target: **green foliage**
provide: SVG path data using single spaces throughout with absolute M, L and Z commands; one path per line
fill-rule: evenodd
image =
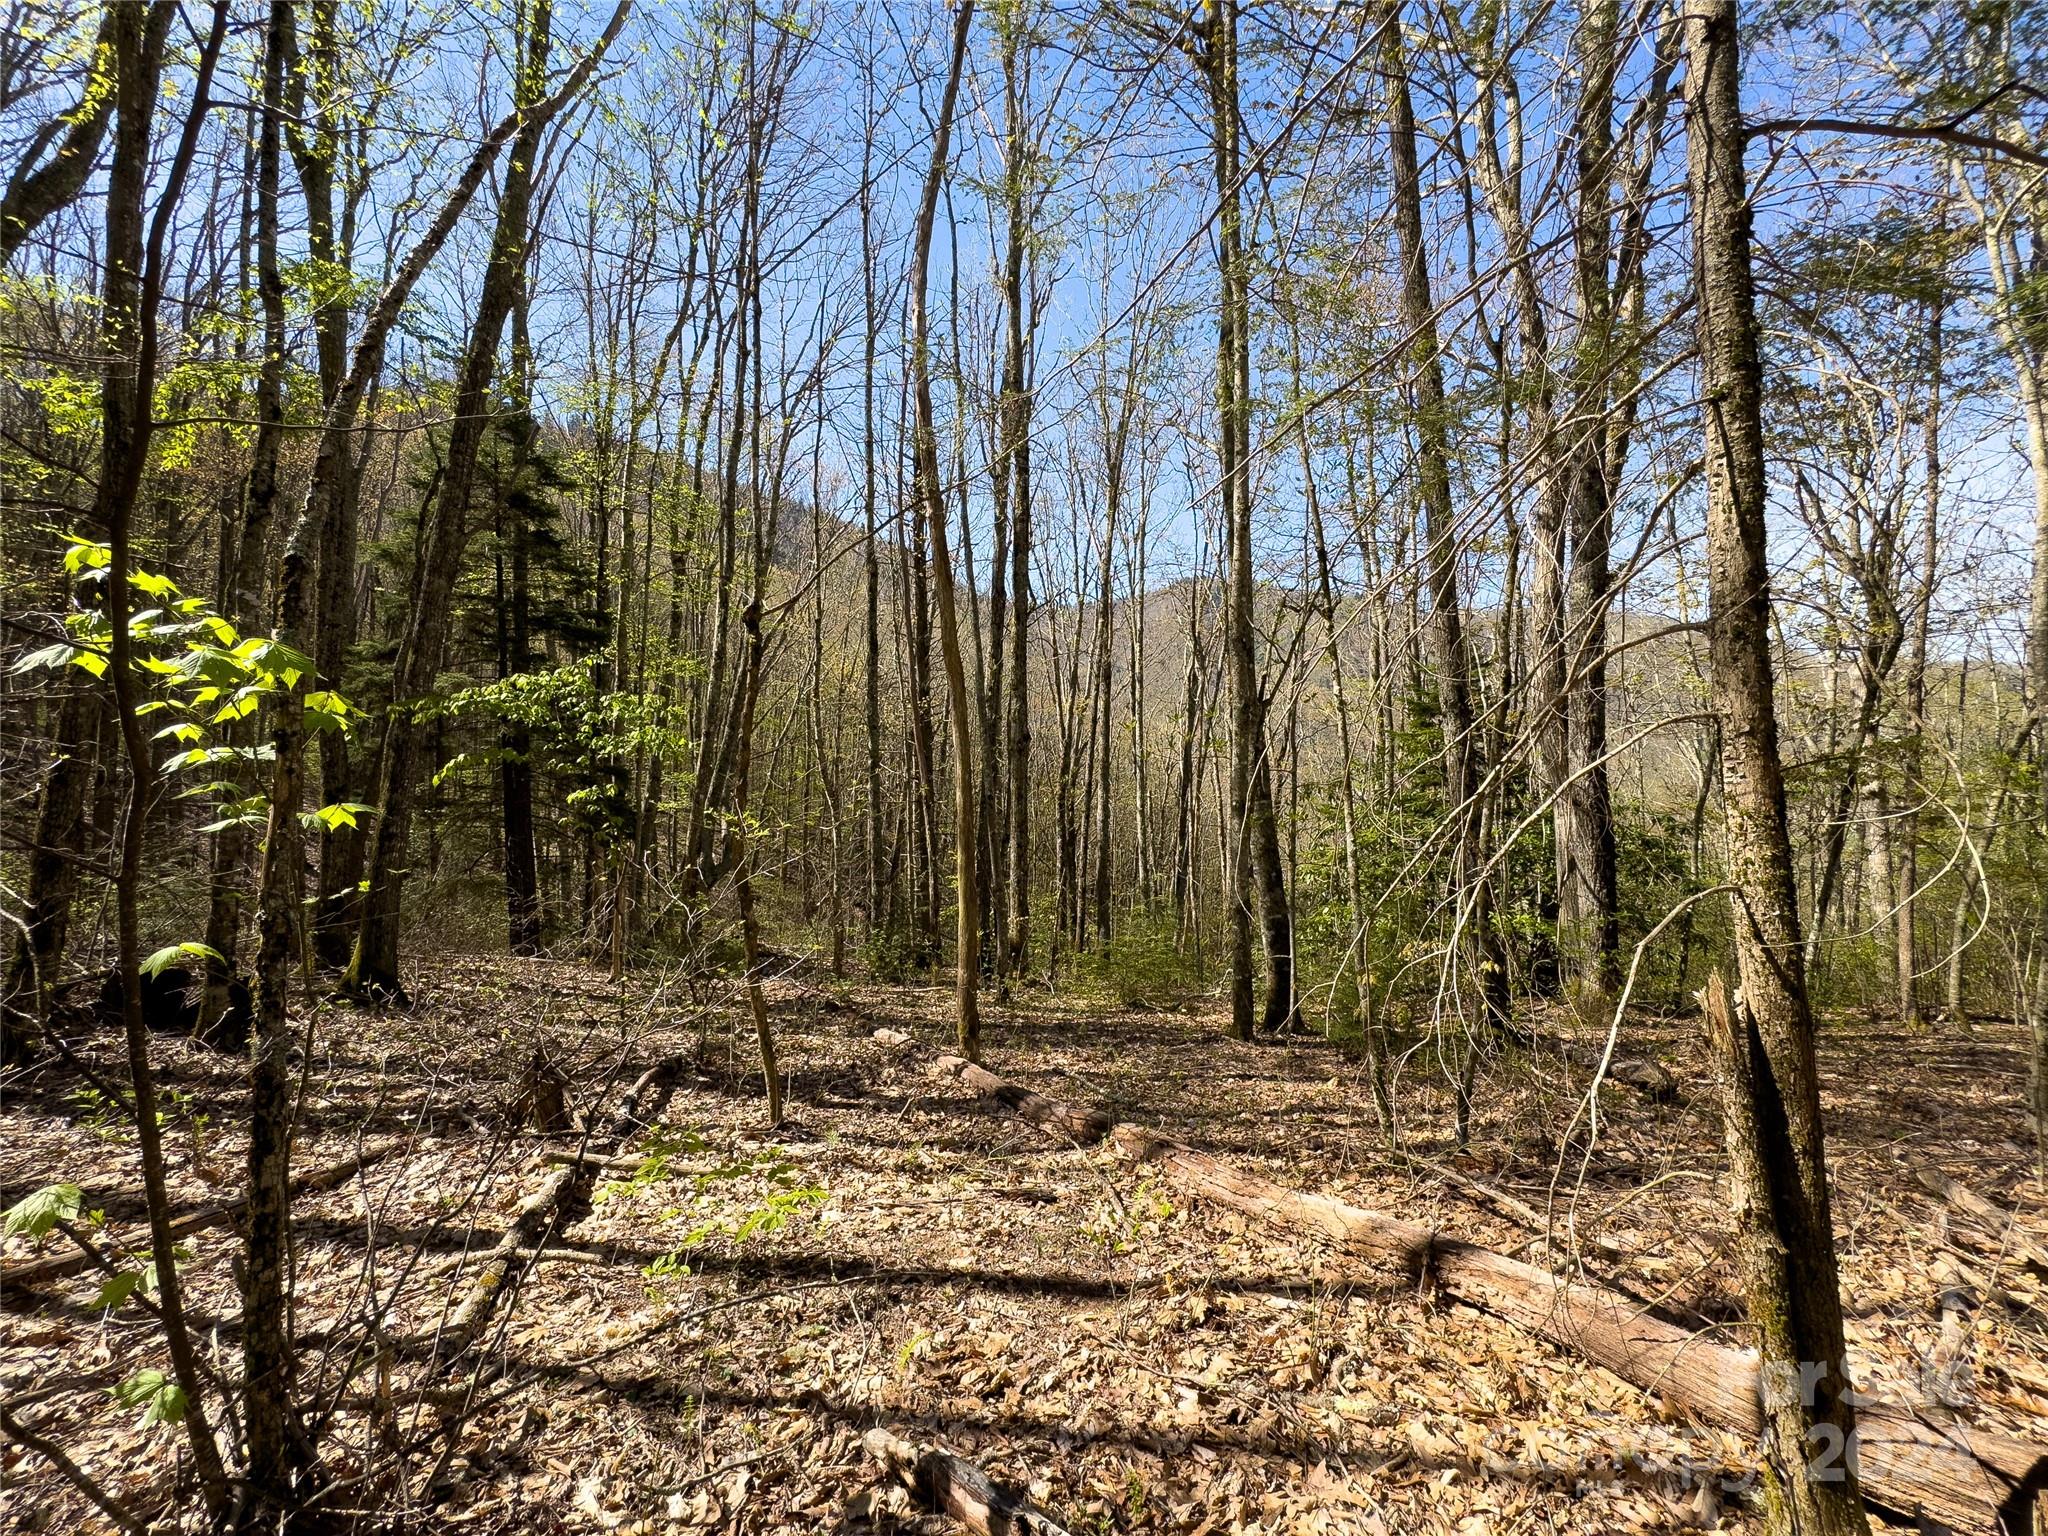
M 1148 1228 L 1170 1219 L 1178 1209 L 1150 1177 L 1141 1179 L 1128 1202 L 1110 1198 L 1098 1201 L 1090 1218 L 1083 1224 L 1083 1232 L 1107 1253 L 1124 1254 L 1133 1250 Z
M 159 1287 L 159 1267 L 153 1255 L 147 1249 L 136 1256 L 142 1261 L 141 1268 L 122 1270 L 112 1275 L 102 1284 L 93 1304 L 97 1309 L 114 1310 L 133 1297 L 154 1295 Z M 173 1259 L 180 1264 L 193 1258 L 193 1250 L 184 1244 L 173 1248 Z
M 805 1180 L 784 1147 L 766 1147 L 721 1160 L 709 1167 L 686 1174 L 672 1166 L 676 1155 L 708 1153 L 708 1143 L 694 1130 L 663 1127 L 651 1133 L 650 1151 L 630 1177 L 601 1186 L 592 1199 L 594 1204 L 655 1188 L 671 1181 L 687 1181 L 688 1193 L 659 1212 L 663 1220 L 675 1220 L 689 1211 L 706 1212 L 674 1247 L 643 1270 L 649 1279 L 677 1278 L 690 1273 L 687 1255 L 718 1237 L 737 1244 L 781 1230 L 791 1219 L 829 1198 L 824 1186 Z M 722 1188 L 743 1180 L 760 1186 L 739 1212 L 708 1212 Z
M 890 982 L 904 981 L 927 970 L 933 961 L 917 934 L 898 928 L 877 928 L 871 933 L 863 947 L 863 954 L 868 971 L 879 980 Z
M 126 1103 L 90 1086 L 81 1086 L 67 1096 L 77 1112 L 77 1122 L 103 1139 L 114 1140 L 128 1136 L 133 1120 L 132 1111 Z M 182 1122 L 189 1123 L 195 1137 L 203 1136 L 212 1117 L 196 1109 L 191 1093 L 174 1087 L 165 1087 L 159 1092 L 155 1123 L 162 1129 Z
M 223 736 L 223 729 L 254 715 L 270 699 L 287 694 L 313 675 L 313 662 L 294 647 L 262 635 L 245 637 L 202 596 L 187 596 L 168 576 L 137 569 L 127 575 L 131 589 L 155 605 L 130 613 L 127 623 L 136 680 L 145 697 L 136 707 L 137 716 L 163 716 L 153 738 L 183 748 L 164 763 L 165 773 L 269 760 L 275 755 L 269 745 L 245 745 Z M 24 654 L 14 665 L 15 672 L 76 667 L 103 679 L 112 659 L 113 625 L 100 607 L 79 606 L 64 616 L 66 639 Z M 237 824 L 261 824 L 266 809 L 261 799 L 247 797 L 236 782 L 215 778 L 184 791 L 187 796 L 216 795 L 223 816 L 209 830 Z M 67 534 L 64 572 L 86 587 L 105 581 L 113 560 L 110 546 L 98 541 Z M 306 731 L 350 730 L 360 713 L 333 690 L 312 690 L 301 700 Z M 144 967 L 152 975 L 183 954 L 213 954 L 202 945 L 184 944 L 152 955 Z M 372 808 L 353 803 L 312 812 L 316 820 L 365 813 Z
M 453 719 L 486 719 L 524 731 L 530 743 L 530 756 L 568 786 L 565 798 L 576 831 L 594 833 L 609 843 L 630 831 L 635 811 L 620 766 L 638 757 L 659 757 L 679 772 L 689 765 L 689 741 L 682 729 L 683 712 L 656 695 L 619 693 L 599 685 L 596 657 L 548 671 L 522 673 L 462 690 L 435 706 Z M 460 753 L 439 771 L 437 785 L 470 768 L 500 762 L 508 750 L 501 746 Z
M 1623 970 L 1640 939 L 1687 896 L 1714 883 L 1713 879 L 1695 880 L 1692 870 L 1692 834 L 1689 818 L 1639 805 L 1616 814 L 1617 914 Z M 1636 1002 L 1644 1006 L 1683 995 L 1688 979 L 1676 973 L 1682 929 L 1674 924 L 1645 955 L 1638 979 Z M 1701 930 L 1720 921 L 1721 907 L 1707 900 L 1690 908 L 1694 940 L 1688 960 L 1689 969 L 1700 967 L 1709 951 L 1698 942 Z
M 1171 1007 L 1203 984 L 1191 953 L 1184 953 L 1177 945 L 1171 912 L 1148 912 L 1141 908 L 1126 911 L 1113 922 L 1110 944 L 1082 952 L 1073 958 L 1075 980 L 1121 1007 Z
M 139 969 L 142 975 L 154 977 L 185 957 L 199 958 L 225 964 L 224 958 L 217 950 L 201 942 L 188 941 L 158 949 L 140 963 Z
M 142 1407 L 140 1427 L 147 1428 L 156 1424 L 172 1425 L 181 1422 L 186 1411 L 187 1401 L 183 1390 L 162 1371 L 144 1368 L 109 1390 L 117 1404 L 126 1408 Z
M 0 1228 L 6 1236 L 25 1235 L 39 1242 L 61 1222 L 67 1223 L 77 1218 L 82 1200 L 82 1189 L 76 1184 L 60 1183 L 47 1186 L 32 1192 L 7 1210 Z

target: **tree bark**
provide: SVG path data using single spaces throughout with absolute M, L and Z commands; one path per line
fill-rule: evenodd
M 542 951 L 543 919 L 536 842 L 531 730 L 521 722 L 501 731 L 501 789 L 509 953 L 515 956 L 534 957 Z M 504 497 L 501 514 L 510 513 L 510 523 L 500 535 L 509 557 L 509 587 L 503 595 L 506 650 L 500 676 L 522 675 L 531 669 L 531 549 L 533 534 L 525 501 L 516 496 Z M 515 387 L 520 411 L 531 412 L 531 353 L 527 324 L 529 289 L 522 270 L 512 316 Z M 522 422 L 511 469 L 514 487 L 527 464 L 527 426 Z
M 1811 1015 L 1806 990 L 1774 706 L 1760 360 L 1750 264 L 1750 229 L 1739 91 L 1740 48 L 1735 0 L 1694 0 L 1686 19 L 1689 183 L 1693 208 L 1707 483 L 1709 681 L 1721 728 L 1721 763 L 1735 955 L 1742 992 L 1731 1002 L 1715 979 L 1707 992 L 1709 1037 L 1719 1066 L 1746 1296 L 1762 1354 L 1761 1391 L 1773 1529 L 1806 1533 L 1866 1532 L 1853 1447 L 1856 1416 L 1846 1362 Z
M 40 224 L 75 200 L 85 188 L 115 112 L 118 84 L 105 70 L 117 42 L 115 16 L 124 0 L 109 0 L 103 7 L 79 104 L 40 126 L 0 197 L 0 266 L 4 266 Z M 169 21 L 165 12 L 153 7 L 147 14 L 155 45 L 160 48 Z M 40 157 L 53 140 L 59 141 L 47 160 Z
M 1427 541 L 1426 572 L 1445 772 L 1446 813 L 1452 820 L 1456 925 L 1461 931 L 1459 947 L 1478 991 L 1487 1030 L 1507 1025 L 1506 971 L 1493 919 L 1491 884 L 1483 869 L 1480 783 L 1484 770 L 1472 704 L 1471 659 L 1463 625 L 1457 573 L 1458 543 L 1451 485 L 1448 410 L 1424 241 L 1416 132 L 1405 50 L 1398 23 L 1385 27 L 1384 57 L 1388 76 L 1390 150 L 1394 220 L 1403 272 L 1399 314 L 1408 339 L 1417 423 L 1419 492 Z M 1460 1095 L 1461 1142 L 1468 1108 Z
M 103 708 L 94 693 L 66 676 L 64 694 L 57 707 L 54 735 L 55 758 L 43 769 L 43 785 L 29 855 L 23 918 L 10 947 L 4 987 L 0 987 L 0 1067 L 24 1066 L 39 1053 L 51 996 L 66 947 L 78 866 L 84 850 L 85 808 L 94 777 L 93 753 L 98 737 L 97 722 Z
M 127 804 L 121 827 L 115 901 L 123 1025 L 152 1249 L 158 1260 L 158 1305 L 176 1380 L 185 1397 L 184 1424 L 208 1515 L 219 1520 L 228 1496 L 226 1474 L 213 1434 L 194 1343 L 184 1319 L 157 1094 L 142 1006 L 139 911 L 145 831 L 158 771 L 143 728 L 130 622 L 133 514 L 151 445 L 163 236 L 189 168 L 226 27 L 227 0 L 216 0 L 211 33 L 201 47 L 191 109 L 177 151 L 154 185 L 160 200 L 145 243 L 143 208 L 152 180 L 149 151 L 173 0 L 153 0 L 152 4 L 112 6 L 107 43 L 113 70 L 113 148 L 107 179 L 104 274 L 100 298 L 101 444 L 93 517 L 112 552 L 105 584 L 110 641 L 108 676 L 129 773 Z
M 281 30 L 290 26 L 289 7 L 273 6 L 264 43 L 255 179 L 255 285 L 262 317 L 262 354 L 258 365 L 254 402 L 257 426 L 244 493 L 229 614 L 244 633 L 255 633 L 266 610 L 269 540 L 278 494 L 278 469 L 283 432 L 283 389 L 286 347 L 284 297 L 278 258 L 283 79 L 287 48 Z M 242 921 L 244 868 L 249 850 L 248 828 L 238 820 L 215 835 L 205 942 L 214 953 L 207 958 L 199 1027 L 207 1030 L 229 1009 Z M 254 719 L 246 718 L 232 723 L 229 738 L 240 747 L 254 744 Z M 236 769 L 245 796 L 257 788 L 252 764 Z
M 933 135 L 932 157 L 924 184 L 915 231 L 909 299 L 915 470 L 932 552 L 932 581 L 951 720 L 955 798 L 956 934 L 956 1023 L 959 1048 L 971 1061 L 979 1059 L 979 897 L 976 888 L 976 849 L 979 818 L 974 760 L 975 711 L 968 696 L 960 639 L 930 379 L 927 303 L 928 264 L 937 207 L 948 156 L 952 118 L 965 61 L 974 0 L 959 0 L 955 20 L 951 60 Z
M 1927 661 L 1933 591 L 1939 563 L 1939 535 L 1942 500 L 1942 460 L 1940 438 L 1942 412 L 1943 314 L 1948 296 L 1943 284 L 1929 305 L 1929 388 L 1923 432 L 1925 501 L 1919 581 L 1915 599 L 1902 692 L 1908 738 L 1902 772 L 1904 791 L 1913 805 L 1900 819 L 1895 940 L 1895 980 L 1898 1017 L 1903 1028 L 1918 1029 L 1924 1022 L 1917 980 L 1918 845 L 1922 822 L 1921 803 L 1928 794 L 1923 778 L 1927 724 L 1925 718 Z
M 1291 1027 L 1295 1019 L 1292 924 L 1268 765 L 1265 700 L 1256 668 L 1256 594 L 1251 547 L 1249 277 L 1243 239 L 1237 0 L 1216 0 L 1196 29 L 1196 60 L 1207 88 L 1215 190 L 1219 288 L 1217 343 L 1218 462 L 1226 561 L 1224 642 L 1232 694 L 1231 814 L 1234 833 L 1228 892 L 1232 921 L 1232 1033 L 1251 1039 L 1254 1005 L 1251 935 L 1253 892 L 1256 887 L 1268 982 L 1260 1026 L 1271 1032 Z

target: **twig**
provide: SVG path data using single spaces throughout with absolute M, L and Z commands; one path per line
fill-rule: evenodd
M 643 1487 L 642 1491 L 650 1495 L 671 1496 L 690 1491 L 715 1481 L 728 1473 L 778 1457 L 791 1450 L 792 1446 L 784 1445 L 774 1447 L 743 1457 L 730 1460 L 681 1482 L 673 1484 Z
M 105 1490 L 53 1442 L 29 1429 L 7 1407 L 0 1407 L 0 1428 L 12 1439 L 41 1455 L 110 1519 L 123 1529 L 141 1536 L 147 1529 L 145 1522 Z

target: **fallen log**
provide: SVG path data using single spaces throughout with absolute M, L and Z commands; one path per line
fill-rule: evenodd
M 1409 1221 L 1322 1195 L 1298 1192 L 1142 1127 L 1114 1124 L 1109 1140 L 1125 1158 L 1161 1168 L 1193 1193 L 1277 1229 L 1318 1234 L 1342 1250 L 1413 1284 L 1518 1326 L 1711 1423 L 1755 1436 L 1763 1426 L 1759 1406 L 1760 1364 L 1755 1352 L 1728 1346 L 1647 1313 L 1640 1304 L 1618 1292 L 1579 1282 Z M 2029 1444 L 1958 1423 L 1937 1425 L 1900 1406 L 1870 1401 L 1857 1406 L 1857 1446 L 1863 1490 L 1871 1502 L 1908 1519 L 1935 1522 L 1956 1531 L 2030 1536 L 2036 1495 L 2048 1482 L 2048 1454 Z M 977 1067 L 978 1079 L 955 1073 L 980 1090 L 982 1078 L 1010 1091 L 998 1101 L 1009 1103 L 1027 1091 Z M 1060 1104 L 1063 1117 L 1083 1112 Z
M 979 1065 L 956 1056 L 940 1055 L 935 1065 L 938 1070 L 952 1076 L 1032 1124 L 1083 1145 L 1093 1145 L 1108 1135 L 1115 1123 L 1110 1115 L 1093 1107 L 1073 1105 L 1008 1082 Z
M 1017 1492 L 997 1483 L 978 1465 L 939 1448 L 911 1443 L 878 1426 L 864 1435 L 863 1446 L 927 1508 L 950 1516 L 980 1536 L 1071 1536 L 1068 1530 Z
M 96 1261 L 90 1253 L 77 1252 L 24 1262 L 0 1269 L 0 1289 L 30 1288 L 75 1275 L 94 1267 Z M 395 1139 L 330 1167 L 300 1175 L 290 1182 L 291 1198 L 336 1187 L 392 1154 L 407 1143 Z M 231 1223 L 247 1209 L 247 1197 L 177 1217 L 171 1222 L 171 1235 L 176 1239 Z
M 1569 1281 L 1545 1269 L 1388 1215 L 1322 1196 L 1298 1193 L 1140 1128 L 1122 1125 L 1113 1135 L 1118 1151 L 1134 1160 L 1161 1166 L 1198 1194 L 1277 1229 L 1318 1232 L 1342 1249 L 1404 1275 L 1412 1282 L 1521 1327 L 1706 1420 L 1753 1435 L 1761 1431 L 1759 1358 L 1649 1315 L 1632 1299 L 1604 1288 Z M 1895 1405 L 1868 1402 L 1857 1408 L 1857 1448 L 1865 1489 L 1873 1501 L 1909 1518 L 1930 1517 L 1958 1531 L 2028 1531 L 2027 1506 L 2048 1475 L 2048 1456 L 2021 1442 L 1956 1426 L 1936 1426 Z
M 594 1183 L 599 1158 L 609 1158 L 643 1123 L 643 1104 L 667 1091 L 690 1058 L 677 1054 L 653 1065 L 631 1086 L 606 1131 L 592 1161 L 579 1160 L 559 1167 L 524 1201 L 470 1283 L 467 1293 L 433 1335 L 433 1354 L 445 1363 L 463 1354 L 480 1336 L 503 1295 L 515 1288 L 520 1275 L 546 1248 L 545 1239 L 561 1215 Z

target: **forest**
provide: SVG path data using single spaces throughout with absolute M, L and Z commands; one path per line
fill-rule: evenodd
M 1448 1534 L 2048 1532 L 2048 3 L 1985 0 L 0 0 L 0 1531 Z

